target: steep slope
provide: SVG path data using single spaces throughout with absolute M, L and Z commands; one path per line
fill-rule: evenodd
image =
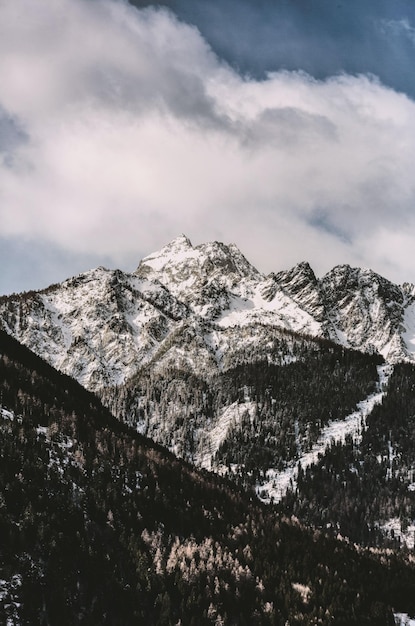
M 281 289 L 284 293 L 288 295 L 308 313 L 321 324 L 326 320 L 326 308 L 319 282 L 310 266 L 307 262 L 302 262 L 289 271 L 280 272 L 273 277 L 275 288 L 275 292 Z
M 134 374 L 141 363 L 148 362 L 166 337 L 175 332 L 189 315 L 187 308 L 159 283 L 137 278 L 117 270 L 111 271 L 104 268 L 98 268 L 41 291 L 4 299 L 2 305 L 2 324 L 7 331 L 48 361 L 55 367 L 75 378 L 87 388 L 92 389 L 121 382 Z
M 362 270 L 344 265 L 336 267 L 322 278 L 321 285 L 327 312 L 327 318 L 331 326 L 329 334 L 333 340 L 361 350 L 378 352 L 392 363 L 403 359 L 414 359 L 410 341 L 406 344 L 404 336 L 409 331 L 410 319 L 404 320 L 414 299 L 410 288 L 401 288 L 370 270 Z
M 197 374 L 176 367 L 143 369 L 137 376 L 116 388 L 107 388 L 101 395 L 104 402 L 120 420 L 125 420 L 144 434 L 163 444 L 180 456 L 200 466 L 222 472 L 227 471 L 240 474 L 251 484 L 260 483 L 268 470 L 282 471 L 287 465 L 299 459 L 300 449 L 309 450 L 319 437 L 322 430 L 334 419 L 343 419 L 355 409 L 357 404 L 373 392 L 378 376 L 376 366 L 379 362 L 379 357 L 346 350 L 327 341 L 315 341 L 285 334 L 268 337 L 274 345 L 268 347 L 270 359 L 260 359 L 258 354 L 225 369 L 206 379 L 201 371 Z
M 281 502 L 281 510 L 296 515 L 303 521 L 319 527 L 332 528 L 335 533 L 339 532 L 362 544 L 386 546 L 413 550 L 415 522 L 415 455 L 414 450 L 415 428 L 415 370 L 413 364 L 396 364 L 390 376 L 386 394 L 367 416 L 366 427 L 361 429 L 360 437 L 347 437 L 345 442 L 333 442 L 324 456 L 316 460 L 315 464 L 298 473 L 296 486 Z
M 0 417 L 0 482 L 2 495 L 0 509 L 0 609 L 7 623 L 65 625 L 74 624 L 178 624 L 252 624 L 303 625 L 314 624 L 393 625 L 392 608 L 406 614 L 413 610 L 414 567 L 409 561 L 391 554 L 371 554 L 279 518 L 244 493 L 213 474 L 200 473 L 114 420 L 93 396 L 0 331 L 0 387 L 3 404 Z
M 385 397 L 390 377 L 393 371 L 392 365 L 382 365 L 378 366 L 379 380 L 375 392 L 371 394 L 364 400 L 358 403 L 355 411 L 344 418 L 331 420 L 322 430 L 317 441 L 313 445 L 311 450 L 303 450 L 301 445 L 301 454 L 287 465 L 284 471 L 277 472 L 272 468 L 265 472 L 265 483 L 257 485 L 258 496 L 264 501 L 280 502 L 284 498 L 288 491 L 297 491 L 298 480 L 309 468 L 318 464 L 321 458 L 325 458 L 327 451 L 339 444 L 343 446 L 347 441 L 358 447 L 367 433 L 367 426 L 368 420 L 377 405 L 381 404 Z

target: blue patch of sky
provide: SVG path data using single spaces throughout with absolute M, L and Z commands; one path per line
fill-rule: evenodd
M 415 97 L 415 74 L 413 70 L 415 53 L 415 0 L 255 0 L 166 0 L 163 5 L 168 7 L 181 19 L 196 26 L 218 55 L 240 71 L 261 79 L 270 71 L 285 70 L 303 70 L 320 79 L 341 73 L 357 74 L 362 73 L 374 74 L 386 85 Z M 131 4 L 141 7 L 161 3 L 130 0 Z
M 67 267 L 71 267 L 71 276 L 89 270 L 97 265 L 105 265 L 112 269 L 113 263 L 109 258 L 105 259 L 100 254 L 99 263 L 94 255 L 81 254 L 69 252 L 48 242 L 33 240 L 26 240 L 22 238 L 0 237 L 0 265 L 3 269 L 0 273 L 0 295 L 6 295 L 18 291 L 38 290 L 69 278 Z

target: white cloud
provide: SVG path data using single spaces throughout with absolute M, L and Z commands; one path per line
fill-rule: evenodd
M 197 242 L 214 238 L 235 242 L 261 270 L 277 270 L 307 258 L 319 273 L 342 261 L 370 266 L 394 279 L 415 279 L 415 261 L 400 248 L 399 239 L 414 243 L 415 157 L 415 103 L 405 96 L 381 85 L 372 77 L 339 76 L 320 82 L 303 73 L 276 72 L 260 82 L 241 76 L 217 59 L 196 29 L 180 22 L 165 9 L 135 10 L 125 2 L 110 0 L 16 0 L 0 4 L 0 105 L 19 132 L 19 141 L 9 142 L 7 163 L 0 155 L 0 235 L 48 239 L 70 253 L 105 255 L 116 265 L 136 265 L 142 252 L 149 252 L 183 231 Z
M 404 19 L 394 20 L 386 19 L 380 20 L 379 27 L 382 33 L 388 37 L 405 38 L 409 40 L 413 44 L 415 44 L 415 29 L 407 18 L 402 18 Z

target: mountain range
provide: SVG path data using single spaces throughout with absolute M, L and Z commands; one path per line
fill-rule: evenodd
M 9 436 L 16 436 L 20 418 L 31 431 L 24 439 L 48 448 L 39 453 L 65 472 L 84 466 L 82 459 L 90 446 L 98 468 L 103 445 L 111 485 L 120 463 L 128 470 L 132 461 L 127 450 L 140 442 L 141 450 L 156 450 L 163 467 L 187 468 L 191 475 L 226 488 L 260 507 L 266 502 L 267 519 L 291 519 L 291 523 L 314 529 L 335 541 L 354 542 L 366 550 L 387 550 L 408 567 L 415 529 L 415 289 L 413 284 L 396 285 L 372 271 L 339 264 L 320 279 L 305 261 L 288 270 L 264 275 L 254 268 L 236 246 L 215 242 L 194 246 L 183 234 L 158 251 L 144 258 L 132 274 L 100 267 L 42 290 L 0 297 L 0 324 L 5 364 L 1 399 L 1 416 Z M 168 573 L 169 536 L 182 537 L 188 554 L 194 553 L 177 528 L 157 539 L 156 518 L 152 520 L 151 541 L 138 559 L 150 560 L 164 578 Z M 50 365 L 45 378 L 55 380 L 53 388 L 39 396 L 39 378 L 23 372 L 45 368 L 22 352 L 12 373 L 8 363 L 24 346 Z M 351 617 L 315 622 L 311 609 L 304 612 L 311 584 L 292 582 L 303 600 L 299 622 L 285 603 L 289 623 L 354 623 Z M 176 623 L 183 611 L 166 607 L 171 594 L 165 587 L 158 602 L 170 617 L 164 622 L 147 610 L 148 623 Z M 255 592 L 252 597 L 260 618 L 246 623 L 284 623 L 282 613 L 271 619 Z M 114 504 L 105 511 L 105 523 L 112 528 L 120 498 L 132 489 L 129 475 Z M 67 396 L 89 398 L 78 418 L 67 403 Z M 213 601 L 210 619 L 204 602 L 194 602 L 195 616 L 203 604 L 207 623 L 214 623 L 220 611 Z M 3 576 L 4 598 L 12 593 L 13 564 Z M 413 612 L 406 590 L 399 601 L 388 599 L 390 605 Z M 372 604 L 368 624 L 391 624 L 381 608 L 378 622 Z M 79 494 L 86 489 L 83 477 L 74 481 L 74 501 L 85 502 Z M 78 613 L 92 619 L 81 600 L 71 591 Z M 118 622 L 99 593 L 98 605 L 113 616 L 108 623 L 132 623 L 127 620 Z M 156 453 L 146 451 L 140 464 L 139 473 Z M 127 523 L 121 543 L 135 533 Z M 109 432 L 124 443 L 108 443 Z M 222 505 L 205 514 L 213 520 Z M 12 491 L 21 489 L 8 476 Z M 240 617 L 222 623 L 244 623 Z M 15 524 L 9 514 L 7 532 Z M 103 486 L 91 489 L 101 497 Z M 137 614 L 136 599 L 128 598 Z M 82 387 L 70 387 L 75 379 Z M 91 412 L 105 417 L 86 417 Z
M 255 269 L 235 246 L 214 242 L 193 247 L 188 238 L 182 235 L 160 250 L 144 258 L 133 273 L 98 268 L 39 291 L 2 297 L 0 301 L 1 324 L 6 331 L 62 371 L 75 378 L 90 390 L 125 382 L 144 366 L 161 367 L 172 363 L 197 372 L 223 370 L 246 359 L 254 345 L 263 356 L 270 353 L 270 336 L 286 331 L 330 340 L 345 347 L 382 355 L 388 362 L 415 361 L 415 288 L 413 284 L 396 285 L 372 271 L 340 264 L 319 280 L 307 263 L 301 263 L 290 270 L 264 275 Z
M 340 265 L 318 280 L 308 263 L 300 263 L 291 270 L 263 275 L 250 264 L 236 246 L 215 242 L 195 246 L 182 234 L 159 251 L 144 258 L 133 273 L 98 268 L 42 290 L 0 298 L 0 321 L 5 330 L 56 368 L 74 378 L 89 390 L 96 392 L 118 417 L 190 461 L 210 469 L 218 465 L 217 453 L 246 414 L 252 421 L 259 410 L 244 381 L 240 385 L 234 378 L 237 369 L 266 363 L 281 373 L 288 364 L 295 370 L 306 363 L 311 364 L 326 354 L 326 363 L 315 370 L 331 376 L 334 393 L 319 426 L 325 426 L 334 414 L 343 418 L 379 384 L 377 373 L 349 376 L 349 402 L 341 402 L 344 371 L 334 380 L 331 359 L 347 368 L 344 349 L 354 350 L 356 359 L 363 363 L 363 354 L 391 363 L 415 361 L 415 288 L 412 284 L 396 285 L 372 271 Z M 296 429 L 297 446 L 308 447 L 317 442 L 317 431 L 310 416 L 289 425 L 291 433 Z M 273 395 L 274 408 L 267 418 L 272 421 L 283 400 L 279 390 Z M 285 449 L 295 446 L 279 435 L 280 458 L 288 457 Z M 311 388 L 317 383 L 310 378 L 309 385 L 303 385 L 302 396 L 309 389 L 314 407 L 318 406 Z M 262 419 L 261 435 L 275 437 L 275 433 L 265 433 Z M 261 466 L 264 471 L 276 467 L 275 459 L 269 467 Z M 191 387 L 183 381 L 190 375 L 193 381 Z M 237 464 L 227 453 L 228 465 Z M 223 387 L 225 379 L 228 391 L 226 399 Z M 287 390 L 293 383 L 283 382 Z M 291 396 L 299 392 L 291 388 Z M 328 356 L 334 349 L 336 357 Z

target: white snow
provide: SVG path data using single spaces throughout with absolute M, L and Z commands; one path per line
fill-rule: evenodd
M 161 250 L 151 254 L 146 257 L 141 261 L 141 265 L 145 265 L 150 267 L 155 271 L 160 271 L 164 270 L 166 266 L 173 266 L 179 263 L 187 262 L 191 259 L 197 259 L 199 255 L 198 251 L 194 249 L 191 243 L 185 235 L 180 235 Z
M 5 420 L 12 421 L 17 420 L 18 423 L 22 423 L 22 419 L 23 419 L 21 415 L 16 416 L 14 412 L 7 409 L 3 407 L 0 407 L 0 417 L 4 419 Z
M 285 495 L 289 488 L 295 489 L 297 480 L 299 466 L 304 470 L 317 462 L 333 442 L 344 442 L 347 435 L 351 435 L 358 445 L 361 440 L 361 432 L 366 422 L 367 417 L 373 409 L 374 406 L 382 401 L 387 383 L 392 371 L 392 366 L 388 365 L 378 366 L 378 390 L 357 405 L 357 409 L 343 420 L 333 421 L 324 428 L 318 440 L 311 450 L 292 463 L 284 471 L 279 472 L 271 468 L 266 473 L 266 482 L 257 485 L 256 490 L 261 500 L 265 502 L 279 502 Z
M 415 302 L 406 307 L 404 312 L 404 316 L 403 325 L 405 330 L 402 334 L 403 339 L 410 354 L 415 358 Z
M 328 332 L 337 343 L 363 350 L 375 349 L 393 362 L 407 358 L 415 360 L 415 303 L 393 304 L 400 309 L 392 319 L 388 315 L 389 299 L 383 307 L 372 272 L 362 270 L 351 302 L 340 287 L 342 277 L 352 270 L 346 266 L 338 268 L 319 282 L 311 284 L 301 271 L 291 272 L 288 291 L 284 276 L 263 276 L 251 265 L 234 245 L 226 246 L 217 242 L 193 246 L 186 236 L 182 235 L 160 250 L 144 258 L 135 273 L 130 274 L 101 267 L 65 281 L 25 302 L 25 324 L 19 324 L 19 297 L 13 302 L 14 312 L 3 307 L 4 325 L 8 332 L 58 369 L 73 377 L 90 390 L 121 384 L 135 374 L 144 365 L 161 356 L 161 360 L 175 342 L 181 344 L 180 324 L 190 322 L 204 326 L 199 335 L 206 336 L 218 330 L 234 332 L 233 340 L 208 343 L 203 366 L 206 370 L 235 363 L 246 348 L 252 352 L 250 332 L 255 325 L 273 332 L 276 327 L 321 338 Z M 324 280 L 338 298 L 331 310 L 325 312 L 320 302 Z M 263 332 L 258 350 L 265 354 L 267 350 Z M 203 354 L 195 354 L 188 360 L 195 363 Z M 301 287 L 300 294 L 294 290 L 297 284 Z
M 395 613 L 394 616 L 396 626 L 415 626 L 415 618 L 411 618 L 408 614 L 404 613 Z
M 196 465 L 212 471 L 212 461 L 215 454 L 218 450 L 222 442 L 225 440 L 229 430 L 232 426 L 236 426 L 241 423 L 243 416 L 247 414 L 252 420 L 256 406 L 255 402 L 248 401 L 243 403 L 236 402 L 222 410 L 222 412 L 218 418 L 210 427 L 206 428 L 204 435 L 205 443 L 203 447 L 203 451 L 196 460 Z
M 306 312 L 291 298 L 280 290 L 275 295 L 273 299 L 268 302 L 261 294 L 263 283 L 259 283 L 256 287 L 253 283 L 250 288 L 244 286 L 245 297 L 233 295 L 229 306 L 219 317 L 216 321 L 220 327 L 239 326 L 245 326 L 257 322 L 266 323 L 296 332 L 302 332 L 312 336 L 322 336 L 322 326 L 311 315 Z
M 307 585 L 306 585 L 299 583 L 292 583 L 292 588 L 299 593 L 303 602 L 303 603 L 307 604 L 309 601 L 310 597 L 312 594 L 311 588 Z
M 12 421 L 15 419 L 14 413 L 5 409 L 1 407 L 0 408 L 0 416 L 4 419 L 6 419 Z
M 402 547 L 406 547 L 411 550 L 415 549 L 414 548 L 415 542 L 415 524 L 409 524 L 406 528 L 402 528 L 401 520 L 398 518 L 392 518 L 379 525 L 379 528 L 388 536 L 392 538 L 399 539 Z

